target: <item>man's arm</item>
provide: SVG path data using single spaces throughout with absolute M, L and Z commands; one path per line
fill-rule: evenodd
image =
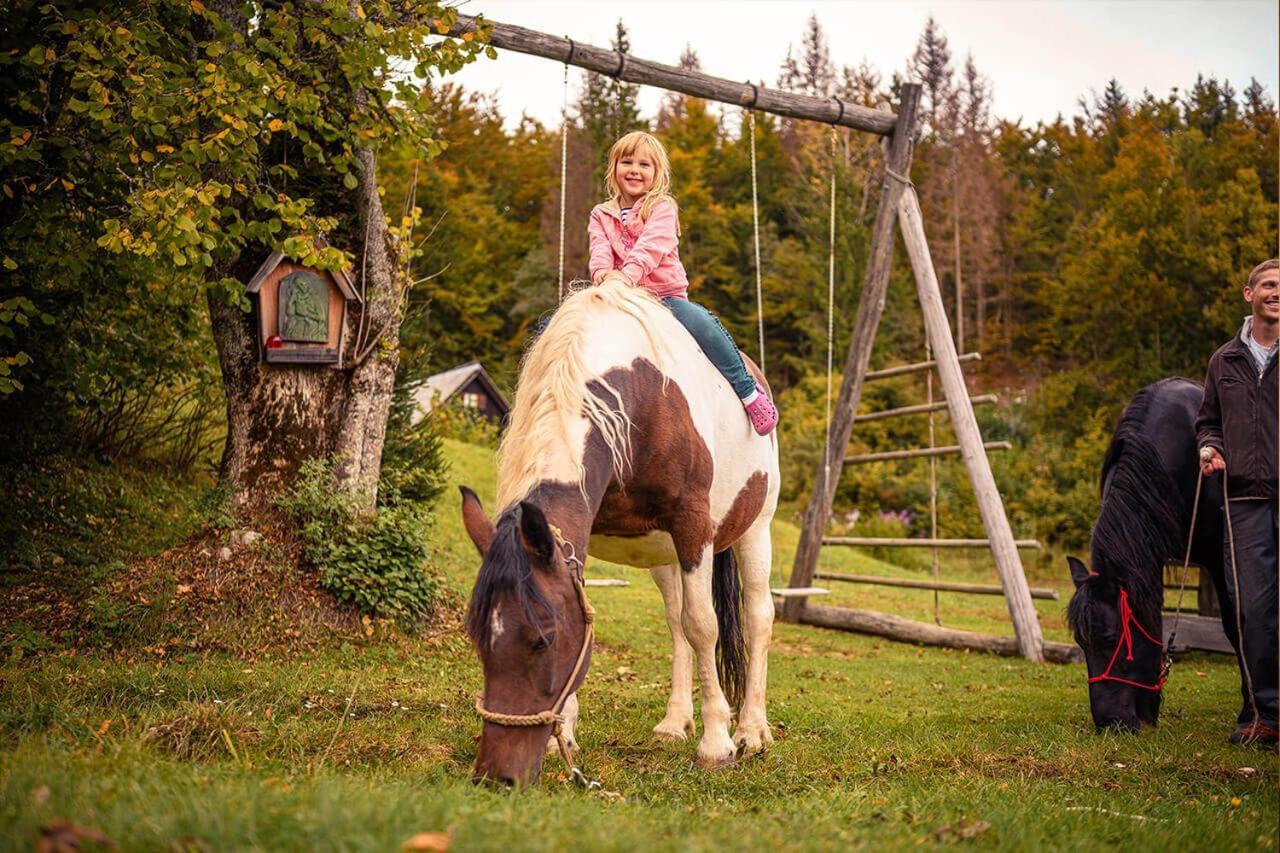
M 1206 377 L 1202 401 L 1196 420 L 1197 443 L 1201 453 L 1200 465 L 1202 473 L 1207 475 L 1224 470 L 1226 466 L 1223 458 L 1224 446 L 1222 430 L 1220 400 L 1217 384 L 1219 369 L 1219 361 L 1215 355 L 1210 361 Z

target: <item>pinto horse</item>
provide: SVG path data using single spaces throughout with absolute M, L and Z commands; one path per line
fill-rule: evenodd
M 1101 508 L 1092 531 L 1091 552 L 1092 571 L 1074 556 L 1067 559 L 1076 589 L 1068 607 L 1068 620 L 1085 655 L 1089 676 L 1089 698 L 1093 721 L 1099 731 L 1111 728 L 1134 732 L 1157 723 L 1164 680 L 1162 620 L 1164 566 L 1174 561 L 1180 566 L 1185 556 L 1198 476 L 1196 421 L 1204 386 L 1193 380 L 1175 377 L 1161 380 L 1140 390 L 1126 407 L 1105 456 L 1101 476 Z M 1203 478 L 1190 559 L 1211 575 L 1221 600 L 1226 601 L 1223 570 L 1221 494 L 1219 477 Z M 1234 621 L 1223 617 L 1223 626 L 1233 645 L 1237 644 Z
M 663 597 L 673 648 L 672 686 L 664 718 L 652 729 L 659 738 L 682 740 L 695 732 L 691 683 L 694 654 L 701 688 L 703 733 L 696 752 L 699 764 L 709 767 L 732 762 L 738 753 L 759 751 L 772 742 L 765 706 L 766 668 L 774 611 L 770 590 L 771 533 L 780 483 L 776 435 L 756 436 L 732 389 L 667 309 L 643 290 L 609 277 L 601 284 L 567 297 L 524 359 L 509 427 L 500 448 L 496 523 L 489 520 L 474 493 L 463 488 L 463 522 L 482 557 L 468 612 L 467 629 L 483 664 L 485 687 L 477 706 L 484 721 L 473 774 L 476 779 L 521 785 L 538 779 L 544 754 L 558 741 L 566 755 L 576 748 L 577 690 L 589 667 L 592 612 L 582 591 L 581 570 L 585 554 L 649 569 Z M 729 732 L 732 706 L 740 708 L 735 734 Z M 739 624 L 745 606 L 745 639 Z

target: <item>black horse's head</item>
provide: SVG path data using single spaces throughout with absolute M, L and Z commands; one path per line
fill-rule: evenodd
M 1068 607 L 1068 620 L 1078 644 L 1084 652 L 1089 676 L 1089 699 L 1093 721 L 1099 732 L 1110 729 L 1136 733 L 1145 725 L 1156 726 L 1161 703 L 1162 649 L 1158 638 L 1161 628 L 1157 617 L 1144 620 L 1134 612 L 1128 591 L 1112 576 L 1092 573 L 1079 559 L 1068 557 L 1071 575 L 1076 588 Z

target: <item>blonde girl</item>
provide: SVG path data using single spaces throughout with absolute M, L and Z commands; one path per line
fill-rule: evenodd
M 688 278 L 677 253 L 680 232 L 677 203 L 671 193 L 671 171 L 667 153 L 661 142 L 648 132 L 636 131 L 624 135 L 609 150 L 606 178 L 609 199 L 592 210 L 588 229 L 590 241 L 589 266 L 592 282 L 598 284 L 609 272 L 619 272 L 634 285 L 646 288 L 665 304 L 737 393 L 757 434 L 766 435 L 776 426 L 779 414 L 770 399 L 751 377 L 732 338 L 711 311 L 688 299 Z

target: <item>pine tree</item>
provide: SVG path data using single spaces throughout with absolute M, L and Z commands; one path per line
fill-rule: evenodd
M 655 119 L 655 129 L 661 133 L 669 124 L 684 117 L 688 97 L 678 92 L 667 92 L 662 99 L 658 114 Z M 701 70 L 701 64 L 696 52 L 691 45 L 687 43 L 679 59 L 678 67 L 683 70 L 696 72 Z
M 909 75 L 922 85 L 921 101 L 919 115 L 923 135 L 945 135 L 951 129 L 956 98 L 951 61 L 951 53 L 947 39 L 931 15 L 909 62 Z

